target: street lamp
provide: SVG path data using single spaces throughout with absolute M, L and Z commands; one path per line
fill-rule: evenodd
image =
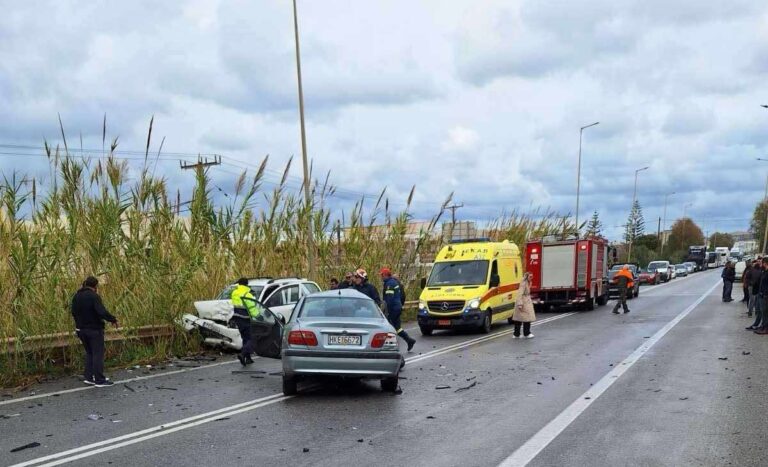
M 298 27 L 296 0 L 293 0 L 293 12 L 295 39 L 295 49 L 297 69 L 298 92 L 299 102 L 300 122 L 304 183 L 304 196 L 307 207 L 311 209 L 310 181 L 309 174 L 307 152 L 304 111 L 304 103 L 301 70 L 299 34 Z M 308 253 L 307 260 L 308 258 L 309 277 L 314 278 L 314 246 L 312 214 L 310 210 L 307 229 Z
M 627 262 L 629 262 L 631 258 L 631 253 L 633 241 L 634 227 L 634 216 L 632 216 L 632 210 L 634 209 L 634 205 L 636 201 L 638 173 L 644 171 L 650 168 L 647 166 L 636 170 L 635 171 L 634 188 L 633 192 L 633 196 L 630 214 L 630 229 L 629 242 L 628 249 Z
M 663 225 L 661 243 L 660 254 L 663 258 L 663 251 L 665 242 L 665 238 L 664 233 L 666 230 L 666 216 L 668 197 L 672 195 L 676 194 L 676 192 L 671 192 L 666 194 L 664 199 L 663 220 Z
M 576 207 L 575 215 L 577 234 L 578 235 L 580 230 L 579 225 L 579 214 L 580 192 L 580 177 L 581 167 L 582 145 L 582 139 L 583 131 L 588 128 L 595 126 L 599 124 L 599 122 L 594 122 L 594 123 L 584 126 L 580 128 L 579 147 L 578 157 L 577 180 Z
M 764 204 L 766 204 L 766 221 L 764 231 L 764 237 L 762 247 L 762 252 L 765 253 L 766 251 L 766 247 L 768 243 L 768 177 L 766 183 L 766 190 L 764 198 Z M 758 161 L 768 162 L 768 159 L 761 158 L 757 158 Z M 762 106 L 767 108 L 768 106 Z

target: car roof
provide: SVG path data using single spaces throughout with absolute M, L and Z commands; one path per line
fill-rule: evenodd
M 300 278 L 251 278 L 247 280 L 249 286 L 264 286 L 273 284 L 280 285 L 284 285 L 296 283 L 309 283 L 313 282 L 306 279 Z
M 367 299 L 372 301 L 372 299 L 364 294 L 361 293 L 354 289 L 348 288 L 344 289 L 327 290 L 315 293 L 310 296 L 313 298 L 330 298 L 337 297 L 344 298 Z

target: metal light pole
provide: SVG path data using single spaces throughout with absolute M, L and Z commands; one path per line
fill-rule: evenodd
M 665 195 L 664 203 L 663 216 L 662 238 L 661 241 L 660 254 L 663 258 L 663 251 L 665 243 L 665 238 L 664 233 L 666 230 L 666 217 L 668 197 L 672 195 L 676 194 L 676 192 L 672 192 Z
M 575 215 L 575 221 L 577 232 L 578 237 L 580 233 L 579 222 L 579 214 L 580 192 L 580 179 L 581 165 L 582 147 L 582 143 L 583 131 L 588 128 L 595 126 L 599 124 L 599 122 L 594 122 L 594 123 L 584 126 L 580 128 L 579 145 L 578 159 L 577 178 L 576 208 Z
M 296 0 L 293 0 L 293 10 L 297 72 L 300 122 L 304 183 L 305 204 L 311 209 L 310 179 L 308 165 L 304 110 L 304 102 L 302 82 L 300 54 L 300 49 L 298 25 Z M 315 257 L 314 247 L 312 209 L 308 221 L 307 232 L 309 277 L 314 278 L 315 265 L 314 263 Z
M 766 251 L 766 247 L 768 243 L 768 178 L 766 184 L 766 190 L 764 200 L 764 204 L 766 204 L 766 221 L 764 229 L 764 237 L 762 245 L 762 252 L 764 255 Z M 758 161 L 768 162 L 768 159 L 761 158 L 757 158 Z M 762 106 L 767 108 L 767 106 Z
M 634 217 L 631 214 L 630 224 L 630 229 L 629 242 L 628 249 L 627 262 L 630 262 L 632 246 L 634 238 L 633 239 L 634 229 Z M 634 208 L 634 205 L 636 201 L 637 189 L 637 184 L 638 176 L 639 172 L 646 170 L 650 167 L 647 166 L 642 168 L 635 171 L 634 188 L 633 192 L 633 196 L 630 214 Z

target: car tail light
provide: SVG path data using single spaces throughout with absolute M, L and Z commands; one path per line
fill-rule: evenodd
M 397 338 L 396 334 L 390 333 L 378 333 L 373 336 L 371 343 L 371 348 L 393 347 L 397 347 Z
M 296 331 L 291 331 L 288 336 L 288 343 L 292 345 L 317 346 L 318 342 L 317 338 L 313 331 L 309 331 L 298 330 Z

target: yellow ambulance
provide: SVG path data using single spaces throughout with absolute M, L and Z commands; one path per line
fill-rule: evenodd
M 431 335 L 434 329 L 474 328 L 483 333 L 489 333 L 492 324 L 505 320 L 511 322 L 518 290 L 523 272 L 520 251 L 517 245 L 508 241 L 492 242 L 486 239 L 476 239 L 452 243 L 442 248 L 438 254 L 428 277 L 422 280 L 422 292 L 419 299 L 418 324 L 423 335 Z

